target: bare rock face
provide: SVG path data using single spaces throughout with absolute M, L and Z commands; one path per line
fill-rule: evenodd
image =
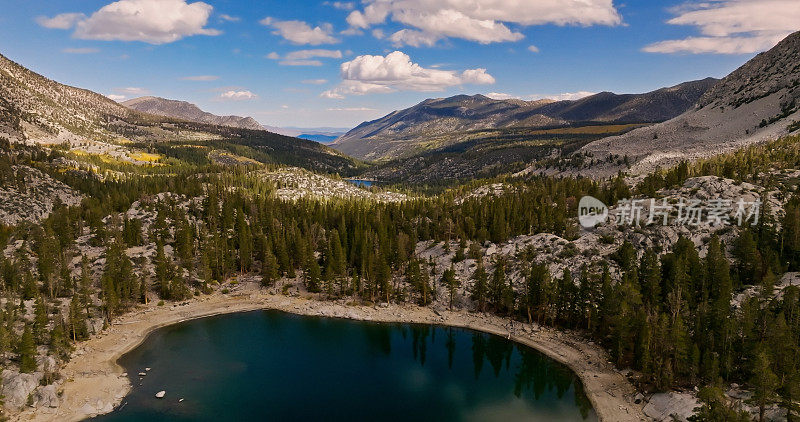
M 43 376 L 43 372 L 24 373 L 20 373 L 15 370 L 9 370 L 7 369 L 2 371 L 2 378 L 3 382 L 2 389 L 2 394 L 4 397 L 4 403 L 7 408 L 14 410 L 18 410 L 27 404 L 30 396 L 37 388 Z
M 45 355 L 43 356 L 41 355 L 36 357 L 37 367 L 41 372 L 47 373 L 54 373 L 59 370 L 59 366 L 55 359 L 51 356 Z
M 671 392 L 654 394 L 650 399 L 644 409 L 644 414 L 658 422 L 679 421 L 685 421 L 694 414 L 693 409 L 699 406 L 698 400 L 691 393 Z
M 60 404 L 60 400 L 58 395 L 57 386 L 53 384 L 46 386 L 41 386 L 36 389 L 33 395 L 33 405 L 36 407 L 42 407 L 57 408 Z
M 603 159 L 610 156 L 627 156 L 634 164 L 630 171 L 634 174 L 645 174 L 660 166 L 664 167 L 676 164 L 680 161 L 698 159 L 734 150 L 751 144 L 773 140 L 798 130 L 794 123 L 800 120 L 800 41 L 800 32 L 795 32 L 768 51 L 760 54 L 723 79 L 701 97 L 694 109 L 665 122 L 631 131 L 625 134 L 601 139 L 584 146 L 579 152 L 590 156 L 602 163 L 579 172 L 589 175 L 600 176 L 612 175 L 622 168 L 618 165 L 602 168 Z

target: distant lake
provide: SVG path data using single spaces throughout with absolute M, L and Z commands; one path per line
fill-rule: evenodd
M 357 186 L 369 187 L 373 185 L 375 182 L 371 180 L 353 179 L 345 179 L 346 181 L 351 183 Z
M 297 138 L 304 139 L 314 141 L 320 143 L 327 144 L 332 142 L 336 140 L 339 136 L 318 134 L 300 134 Z
M 255 311 L 193 320 L 157 330 L 141 345 L 119 360 L 130 374 L 133 388 L 121 409 L 96 419 L 103 421 L 245 421 L 253 420 L 294 421 L 593 421 L 597 418 L 576 377 L 569 369 L 534 350 L 511 342 L 501 337 L 460 329 L 425 325 L 368 323 L 347 320 L 297 316 L 276 311 Z M 136 375 L 147 367 L 153 368 L 141 381 Z M 153 396 L 160 390 L 166 390 L 166 398 L 158 399 Z

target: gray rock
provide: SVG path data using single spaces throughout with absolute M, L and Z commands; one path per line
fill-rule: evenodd
M 60 401 L 57 390 L 57 386 L 54 384 L 46 386 L 41 386 L 36 389 L 33 396 L 34 400 L 34 406 L 39 407 L 43 407 L 56 408 L 60 405 Z
M 10 409 L 18 410 L 27 404 L 28 398 L 39 385 L 39 383 L 43 376 L 42 372 L 26 373 L 20 373 L 14 370 L 6 370 L 2 371 L 2 378 L 3 382 L 2 389 L 2 394 L 4 397 L 5 406 Z
M 37 368 L 41 371 L 45 373 L 54 373 L 58 371 L 58 365 L 55 359 L 51 356 L 40 356 L 42 355 L 36 357 Z

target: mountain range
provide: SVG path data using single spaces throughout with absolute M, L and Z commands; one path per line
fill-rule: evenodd
M 688 82 L 642 94 L 618 94 L 604 92 L 576 100 L 555 101 L 551 100 L 526 101 L 515 99 L 498 100 L 481 95 L 460 95 L 447 98 L 429 99 L 409 108 L 393 112 L 377 120 L 362 123 L 336 140 L 331 146 L 345 153 L 359 158 L 377 161 L 404 157 L 457 142 L 463 138 L 463 133 L 477 130 L 523 128 L 541 128 L 573 125 L 589 122 L 616 123 L 653 123 L 670 119 L 688 110 L 709 89 L 717 83 L 717 79 L 708 78 L 701 80 Z
M 266 162 L 296 165 L 320 171 L 351 171 L 356 167 L 353 160 L 334 150 L 314 142 L 271 133 L 261 128 L 246 129 L 209 122 L 198 122 L 142 112 L 124 106 L 94 92 L 61 84 L 46 78 L 0 55 L 0 138 L 13 143 L 31 143 L 43 145 L 56 145 L 85 154 L 107 157 L 139 165 L 135 148 L 150 144 L 183 145 L 192 144 L 210 153 L 218 147 L 250 154 Z M 181 103 L 180 108 L 186 110 L 192 107 Z
M 129 108 L 146 113 L 202 123 L 255 130 L 265 130 L 282 135 L 315 141 L 321 143 L 330 143 L 340 136 L 347 132 L 348 128 L 333 128 L 325 127 L 315 128 L 281 127 L 262 125 L 252 117 L 230 116 L 219 116 L 203 110 L 196 105 L 185 101 L 167 99 L 150 96 L 144 96 L 120 103 Z
M 146 113 L 163 116 L 177 118 L 191 121 L 216 125 L 225 126 L 256 130 L 264 130 L 265 128 L 259 123 L 251 117 L 229 116 L 218 116 L 202 110 L 194 104 L 184 101 L 172 100 L 150 96 L 146 96 L 133 99 L 120 103 L 129 108 Z
M 353 173 L 359 165 L 347 155 L 379 163 L 365 170 L 362 176 L 388 180 L 426 183 L 487 176 L 524 170 L 575 173 L 604 177 L 625 169 L 640 174 L 681 161 L 705 157 L 753 143 L 774 139 L 800 129 L 800 33 L 789 36 L 767 52 L 761 53 L 721 80 L 710 78 L 688 82 L 642 94 L 616 94 L 605 92 L 574 101 L 492 99 L 482 95 L 464 95 L 430 100 L 360 125 L 334 140 L 332 149 L 314 142 L 268 132 L 251 117 L 216 116 L 186 102 L 151 97 L 139 98 L 120 104 L 94 92 L 57 83 L 29 70 L 0 55 L 0 138 L 14 142 L 60 145 L 67 149 L 137 163 L 133 151 L 151 144 L 195 144 L 217 158 L 220 146 L 263 162 L 296 165 L 320 171 Z M 334 128 L 292 129 L 299 136 L 322 136 L 326 141 L 339 135 Z

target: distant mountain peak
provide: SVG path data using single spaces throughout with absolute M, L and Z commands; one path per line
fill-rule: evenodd
M 774 140 L 796 131 L 794 123 L 800 120 L 800 31 L 788 36 L 768 51 L 759 54 L 719 81 L 703 93 L 691 110 L 665 122 L 631 131 L 621 135 L 604 138 L 586 145 L 579 151 L 599 158 L 598 163 L 603 163 L 602 157 L 615 156 L 627 156 L 634 165 L 629 171 L 636 174 L 644 174 L 658 167 L 665 168 L 680 162 L 708 157 L 722 152 L 735 150 L 751 144 Z M 606 175 L 614 174 L 621 169 L 608 166 L 604 169 L 590 168 L 584 170 L 587 174 Z
M 527 101 L 519 99 L 493 99 L 482 94 L 470 95 L 462 94 L 444 98 L 432 98 L 406 109 L 395 111 L 379 119 L 361 124 L 336 140 L 332 145 L 341 151 L 362 159 L 379 160 L 397 158 L 454 142 L 461 138 L 459 134 L 477 130 L 517 128 L 537 128 L 592 121 L 598 122 L 651 123 L 670 119 L 690 109 L 705 91 L 716 83 L 716 79 L 708 78 L 640 94 L 615 94 L 611 92 L 603 92 L 577 100 L 558 101 L 550 99 Z
M 204 111 L 194 104 L 184 101 L 167 99 L 151 96 L 144 96 L 120 103 L 127 107 L 141 112 L 203 123 L 240 128 L 256 130 L 265 130 L 256 120 L 251 117 L 229 116 L 220 116 Z
M 238 118 L 240 123 L 257 130 L 246 129 L 190 120 L 185 117 L 177 118 L 145 113 L 125 106 L 95 92 L 58 83 L 18 64 L 0 54 L 0 139 L 13 143 L 31 143 L 43 145 L 57 145 L 90 155 L 101 155 L 129 163 L 143 163 L 133 156 L 135 148 L 131 143 L 187 141 L 187 133 L 196 139 L 217 140 L 262 149 L 270 161 L 279 164 L 286 164 L 329 172 L 353 169 L 355 165 L 351 158 L 318 143 L 279 135 L 267 131 L 250 118 Z M 197 108 L 189 103 L 151 97 L 132 101 L 135 107 L 150 103 L 166 104 L 183 111 L 198 112 Z

